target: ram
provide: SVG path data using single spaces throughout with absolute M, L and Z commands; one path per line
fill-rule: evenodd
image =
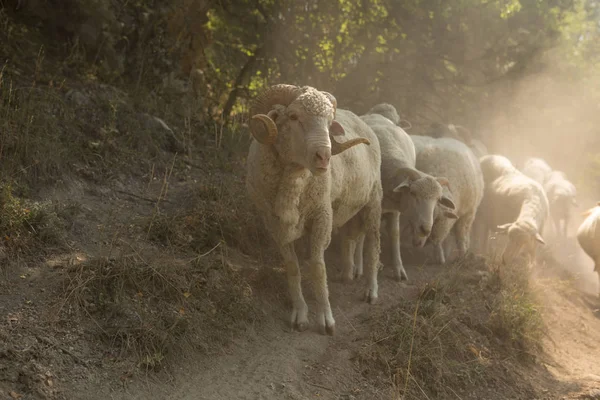
M 484 187 L 483 177 L 478 159 L 466 144 L 451 138 L 441 138 L 437 139 L 426 136 L 411 135 L 416 149 L 416 168 L 420 171 L 435 176 L 443 176 L 448 179 L 448 185 L 444 187 L 444 194 L 453 201 L 455 208 L 452 212 L 439 203 L 435 209 L 433 227 L 428 239 L 434 250 L 434 258 L 437 263 L 445 264 L 447 255 L 442 247 L 452 229 L 456 240 L 459 256 L 464 256 L 470 247 L 470 234 L 477 210 L 483 197 Z
M 600 277 L 600 202 L 598 202 L 596 206 L 590 209 L 584 213 L 585 219 L 577 230 L 577 239 L 579 244 L 584 251 L 594 262 L 594 269 Z
M 434 211 L 439 203 L 447 208 L 450 214 L 455 207 L 453 201 L 445 196 L 442 187 L 448 185 L 448 181 L 444 176 L 434 177 L 415 168 L 416 156 L 414 144 L 409 135 L 387 118 L 373 111 L 361 117 L 372 129 L 376 136 L 381 147 L 381 176 L 383 191 L 382 213 L 390 242 L 393 266 L 397 280 L 408 279 L 401 257 L 400 242 L 400 217 L 404 225 L 409 226 L 413 240 L 413 246 L 422 248 L 432 230 Z M 356 252 L 360 254 L 360 247 Z M 371 110 L 379 108 L 376 106 Z
M 544 190 L 540 184 L 517 170 L 508 158 L 498 155 L 489 155 L 481 158 L 480 163 L 484 178 L 485 190 L 478 217 L 483 225 L 483 248 L 486 249 L 490 231 L 508 235 L 508 242 L 502 254 L 503 263 L 511 262 L 524 248 L 531 261 L 535 257 L 536 243 L 546 244 L 540 234 L 548 217 L 548 200 Z
M 340 229 L 346 236 L 365 234 L 364 250 L 368 272 L 366 300 L 373 303 L 378 295 L 377 274 L 380 250 L 380 227 L 382 192 L 380 174 L 381 158 L 379 144 L 371 129 L 357 115 L 345 110 L 336 110 L 337 101 L 333 95 L 308 86 L 300 87 L 282 84 L 273 86 L 257 97 L 251 107 L 250 131 L 254 138 L 248 153 L 246 185 L 250 198 L 257 208 L 267 229 L 274 240 L 284 260 L 292 305 L 291 323 L 302 332 L 308 325 L 308 308 L 302 293 L 300 268 L 294 242 L 303 237 L 309 238 L 309 261 L 317 305 L 316 313 L 319 326 L 330 335 L 334 333 L 335 322 L 330 305 L 324 256 L 324 251 L 330 245 L 332 229 Z M 333 136 L 348 138 L 343 142 L 334 141 Z M 355 229 L 342 229 L 347 224 Z

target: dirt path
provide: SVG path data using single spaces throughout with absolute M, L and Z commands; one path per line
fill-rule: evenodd
M 142 390 L 136 385 L 122 398 L 185 400 L 189 399 L 214 400 L 239 399 L 243 400 L 310 399 L 395 399 L 392 387 L 378 387 L 363 377 L 353 357 L 356 350 L 368 344 L 363 341 L 369 327 L 364 324 L 364 316 L 384 307 L 392 307 L 406 297 L 416 294 L 418 286 L 435 278 L 441 267 L 409 268 L 411 280 L 409 284 L 398 284 L 391 279 L 391 273 L 385 272 L 381 280 L 381 298 L 378 305 L 370 306 L 359 301 L 362 286 L 359 282 L 347 285 L 337 282 L 331 282 L 331 297 L 337 325 L 336 337 L 323 336 L 311 329 L 304 333 L 290 332 L 287 326 L 287 305 L 273 305 L 269 311 L 273 317 L 263 326 L 251 330 L 221 355 L 188 360 L 178 367 L 174 384 L 164 385 L 149 384 Z M 595 298 L 572 293 L 566 297 L 562 290 L 547 283 L 541 283 L 546 309 L 544 313 L 550 336 L 545 342 L 547 367 L 557 383 L 544 389 L 545 382 L 536 383 L 542 392 L 547 391 L 547 399 L 600 398 L 600 313 L 594 313 Z M 498 393 L 498 399 L 504 398 L 502 393 Z M 537 379 L 533 376 L 523 379 Z
M 410 284 L 395 283 L 388 274 L 381 280 L 379 304 L 371 306 L 359 300 L 363 290 L 362 281 L 346 285 L 338 281 L 330 282 L 332 306 L 336 320 L 336 335 L 332 337 L 319 334 L 314 325 L 302 333 L 289 330 L 287 323 L 289 310 L 286 304 L 275 304 L 269 308 L 269 322 L 255 330 L 251 329 L 222 355 L 194 360 L 179 367 L 176 373 L 178 383 L 168 386 L 150 384 L 151 389 L 136 393 L 137 388 L 131 390 L 122 398 L 185 400 L 183 399 L 220 400 L 238 399 L 243 400 L 314 399 L 389 399 L 391 394 L 383 389 L 372 386 L 359 372 L 352 360 L 353 350 L 362 345 L 356 338 L 365 333 L 366 326 L 360 321 L 373 310 L 388 307 L 401 300 L 396 294 L 401 291 L 403 296 L 416 294 L 417 285 L 434 276 L 436 267 L 413 272 L 414 277 Z M 314 309 L 314 303 L 308 293 L 309 308 Z
M 368 316 L 396 307 L 408 300 L 414 300 L 424 284 L 435 280 L 446 268 L 439 266 L 407 266 L 410 282 L 397 284 L 392 278 L 392 271 L 386 267 L 380 275 L 380 298 L 378 304 L 372 306 L 361 302 L 363 281 L 345 285 L 338 280 L 335 260 L 328 260 L 331 300 L 337 327 L 335 337 L 320 335 L 312 324 L 307 332 L 291 332 L 288 327 L 289 304 L 285 279 L 282 272 L 266 285 L 276 282 L 277 287 L 256 288 L 265 317 L 261 323 L 248 327 L 242 337 L 231 335 L 234 343 L 210 355 L 185 354 L 162 374 L 137 372 L 129 384 L 115 384 L 116 368 L 98 362 L 99 367 L 79 367 L 76 395 L 66 398 L 89 399 L 251 400 L 308 399 L 346 400 L 397 399 L 390 382 L 376 382 L 369 378 L 355 357 L 358 351 L 370 345 Z M 533 381 L 536 392 L 545 393 L 544 399 L 600 399 L 600 315 L 598 298 L 585 294 L 558 280 L 555 275 L 535 277 L 544 307 L 544 316 L 549 334 L 544 343 L 545 353 L 541 360 L 545 366 L 531 372 L 521 371 L 523 382 Z M 91 227 L 135 223 L 136 213 L 152 213 L 152 202 L 139 203 L 134 199 L 111 198 L 109 193 L 82 193 L 77 196 L 85 205 L 105 212 L 84 212 Z M 497 390 L 492 382 L 484 397 L 480 394 L 455 398 L 485 398 L 491 400 L 514 398 L 525 399 L 526 390 L 505 391 Z M 110 239 L 110 234 L 95 234 L 90 237 L 82 236 L 91 253 Z M 586 265 L 585 259 L 571 251 L 563 251 L 559 261 L 567 265 Z M 231 257 L 227 260 L 242 269 L 257 271 L 258 265 Z M 191 180 L 181 183 L 181 188 L 174 187 L 171 198 L 177 198 L 178 190 L 184 193 L 193 185 Z M 311 288 L 304 285 L 309 308 L 314 310 Z M 74 375 L 61 377 L 66 386 Z M 584 290 L 595 286 L 585 280 Z M 12 303 L 23 304 L 20 297 Z M 75 355 L 81 354 L 81 349 L 76 348 Z M 72 347 L 61 346 L 71 352 Z M 588 272 L 585 279 L 592 279 Z

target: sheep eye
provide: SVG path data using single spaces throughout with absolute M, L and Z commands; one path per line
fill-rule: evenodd
M 291 114 L 289 117 L 290 120 L 294 121 L 298 120 L 298 116 L 295 114 Z

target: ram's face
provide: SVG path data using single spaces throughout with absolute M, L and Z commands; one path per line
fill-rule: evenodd
M 346 133 L 340 123 L 334 120 L 337 102 L 332 94 L 309 87 L 298 88 L 290 85 L 275 85 L 256 99 L 252 109 L 254 113 L 250 122 L 250 130 L 255 139 L 260 143 L 267 146 L 273 146 L 280 161 L 285 164 L 292 163 L 308 169 L 314 174 L 322 174 L 328 171 L 331 157 L 359 144 L 371 144 L 366 138 L 360 137 L 348 140 L 342 143 L 332 141 L 331 136 L 342 136 Z M 263 115 L 262 110 L 268 113 Z
M 329 133 L 333 123 L 333 108 L 329 101 L 326 97 L 315 91 L 308 96 L 302 95 L 295 101 L 285 108 L 281 108 L 271 116 L 277 124 L 280 134 L 275 144 L 278 154 L 285 159 L 300 165 L 308 169 L 314 174 L 322 174 L 328 170 L 332 151 L 332 146 Z M 336 121 L 335 125 L 339 125 Z

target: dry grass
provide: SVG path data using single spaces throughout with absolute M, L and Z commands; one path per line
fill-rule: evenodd
M 251 288 L 238 269 L 226 263 L 218 251 L 208 256 L 185 261 L 169 258 L 159 258 L 149 261 L 136 254 L 110 259 L 104 258 L 91 260 L 69 272 L 70 281 L 65 289 L 64 298 L 60 303 L 61 318 L 72 318 L 74 314 L 91 320 L 96 327 L 96 331 L 109 346 L 118 350 L 120 357 L 135 355 L 143 368 L 159 368 L 174 357 L 181 357 L 190 347 L 209 353 L 228 343 L 231 337 L 258 319 L 254 303 L 254 295 Z
M 41 249 L 48 250 L 64 248 L 66 242 L 66 226 L 69 216 L 63 209 L 48 202 L 42 203 L 25 200 L 15 197 L 11 184 L 0 184 L 0 231 L 2 235 L 1 242 L 10 254 L 26 254 L 39 253 Z
M 207 251 L 222 241 L 246 254 L 259 258 L 265 258 L 273 253 L 272 239 L 268 235 L 262 223 L 247 198 L 241 172 L 237 171 L 228 173 L 224 172 L 207 177 L 197 184 L 176 207 L 166 207 L 150 218 L 147 224 L 148 238 L 165 246 L 185 251 L 192 251 L 199 253 Z M 230 167 L 235 161 L 230 158 Z
M 492 271 L 482 262 L 469 259 L 453 265 L 432 283 L 424 285 L 416 299 L 404 302 L 398 307 L 386 310 L 370 318 L 371 334 L 367 344 L 360 350 L 357 357 L 367 375 L 391 385 L 401 399 L 455 398 L 474 389 L 506 378 L 507 373 L 499 365 L 501 359 L 534 354 L 539 348 L 540 339 L 544 332 L 540 313 L 526 278 L 528 271 L 514 266 L 504 269 L 500 277 L 497 268 L 492 267 Z

